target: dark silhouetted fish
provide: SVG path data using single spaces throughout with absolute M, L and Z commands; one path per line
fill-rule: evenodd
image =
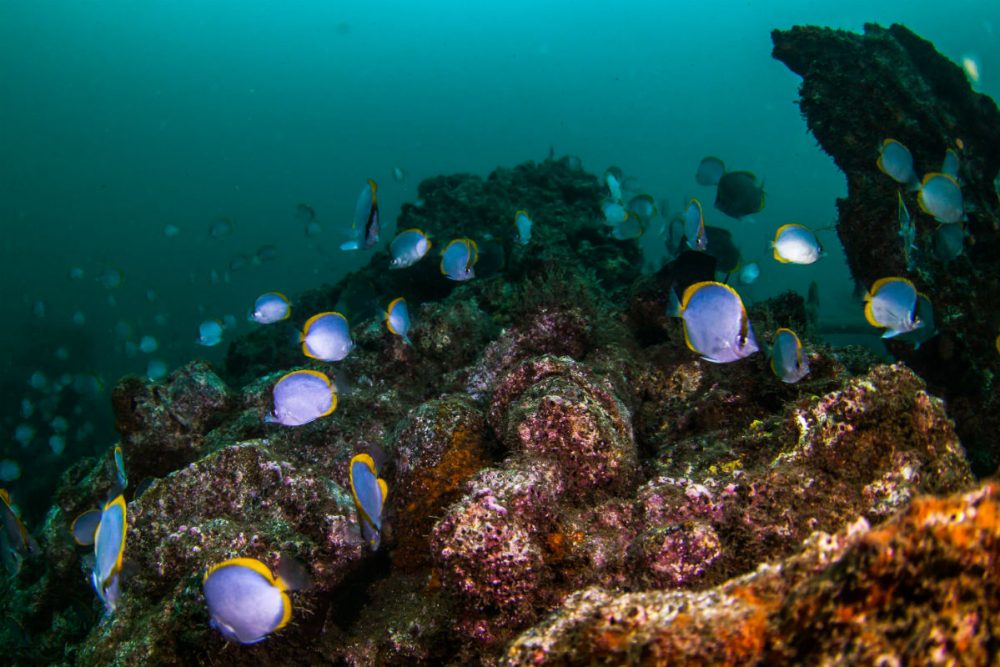
M 765 195 L 762 185 L 758 183 L 757 178 L 753 173 L 746 171 L 725 172 L 718 183 L 715 207 L 726 215 L 737 219 L 760 212 L 765 207 Z
M 739 264 L 741 257 L 740 252 L 733 240 L 731 232 L 723 228 L 712 226 L 705 226 L 705 234 L 707 238 L 707 247 L 705 251 L 717 260 L 717 271 L 724 273 L 729 273 L 735 270 Z

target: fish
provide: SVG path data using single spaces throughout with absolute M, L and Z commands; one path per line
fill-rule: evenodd
M 120 269 L 109 265 L 106 265 L 95 279 L 98 283 L 106 289 L 115 289 L 120 288 L 124 280 L 123 273 Z
M 62 435 L 55 434 L 51 436 L 48 441 L 49 446 L 54 455 L 58 456 L 65 450 L 66 442 L 66 438 Z
M 809 373 L 809 366 L 808 359 L 803 355 L 801 341 L 795 332 L 786 328 L 780 328 L 776 331 L 771 351 L 771 359 L 770 366 L 775 375 L 785 383 L 795 384 Z
M 993 181 L 993 186 L 999 202 L 1000 202 L 1000 172 L 999 170 Z
M 202 346 L 211 347 L 217 345 L 221 342 L 224 328 L 221 322 L 214 319 L 210 319 L 202 322 L 199 326 L 199 334 L 196 342 Z
M 249 257 L 245 254 L 240 253 L 233 257 L 228 264 L 229 270 L 234 272 L 239 271 L 247 267 L 251 261 Z
M 154 336 L 145 335 L 140 339 L 139 348 L 143 353 L 148 354 L 155 352 L 158 348 L 158 342 Z
M 391 302 L 386 311 L 386 324 L 389 331 L 394 334 L 401 337 L 406 345 L 412 345 L 411 341 L 408 336 L 408 332 L 410 327 L 410 318 L 406 301 L 403 297 L 398 297 Z
M 899 224 L 900 228 L 898 233 L 903 243 L 903 250 L 904 258 L 908 271 L 914 270 L 914 262 L 913 251 L 917 249 L 916 242 L 916 232 L 914 224 L 900 192 L 897 191 L 897 211 Z
M 259 247 L 255 255 L 255 260 L 257 264 L 275 260 L 277 257 L 277 249 L 275 245 L 271 244 L 266 244 Z
M 350 336 L 349 325 L 345 316 L 338 312 L 323 312 L 310 317 L 306 322 L 300 337 L 301 341 L 303 354 L 308 357 L 325 361 L 339 361 L 347 357 L 353 347 L 353 341 Z
M 149 381 L 157 381 L 162 379 L 166 376 L 168 368 L 165 361 L 157 359 L 151 359 L 147 365 L 146 376 Z
M 515 213 L 514 222 L 517 233 L 515 240 L 519 245 L 526 245 L 530 242 L 533 223 L 531 218 L 525 210 L 519 210 Z
M 967 232 L 963 223 L 940 224 L 933 234 L 933 253 L 938 260 L 946 263 L 955 259 L 964 251 Z
M 123 451 L 120 445 L 116 445 L 114 449 L 113 455 L 115 466 L 116 480 L 119 488 L 123 490 L 127 488 L 128 484 L 128 478 L 125 468 Z
M 459 238 L 451 241 L 443 251 L 440 268 L 442 274 L 455 281 L 465 281 L 475 277 L 474 266 L 478 260 L 478 247 L 475 241 L 467 238 Z
M 622 170 L 615 166 L 611 166 L 604 172 L 603 180 L 611 197 L 612 201 L 622 203 L 622 184 L 624 180 L 624 176 Z
M 262 324 L 270 324 L 288 319 L 290 317 L 291 309 L 289 300 L 283 293 L 275 291 L 265 293 L 259 296 L 255 301 L 254 307 L 248 318 L 250 320 Z
M 315 237 L 322 233 L 322 226 L 318 222 L 314 221 L 310 221 L 305 225 L 304 232 L 305 236 L 309 238 Z
M 630 200 L 627 206 L 628 211 L 639 218 L 643 225 L 647 225 L 657 216 L 658 212 L 656 205 L 652 196 L 644 193 L 635 196 Z
M 900 334 L 895 339 L 901 341 L 913 344 L 915 350 L 918 350 L 923 343 L 937 335 L 933 306 L 928 296 L 921 292 L 917 292 L 917 303 L 915 311 L 915 316 L 922 324 L 922 326 L 909 332 Z
M 70 527 L 70 531 L 76 543 L 81 546 L 92 546 L 95 541 L 96 531 L 101 519 L 102 513 L 102 509 L 92 509 L 84 512 L 76 517 Z
M 976 84 L 979 82 L 981 75 L 978 61 L 973 56 L 964 56 L 962 60 L 962 69 L 972 84 Z
M 685 218 L 680 214 L 675 214 L 670 219 L 668 223 L 668 234 L 666 243 L 666 247 L 669 257 L 677 257 L 685 248 L 684 238 Z
M 292 614 L 292 607 L 287 584 L 280 576 L 276 578 L 262 561 L 251 558 L 234 558 L 214 565 L 207 570 L 203 578 L 202 587 L 210 618 L 210 625 L 221 633 L 227 641 L 242 644 L 256 644 L 288 624 Z
M 751 285 L 756 281 L 760 274 L 760 268 L 757 262 L 751 262 L 742 266 L 739 271 L 738 278 L 739 283 L 743 285 Z
M 413 265 L 422 259 L 428 253 L 432 246 L 432 242 L 421 229 L 412 228 L 400 232 L 393 240 L 390 245 L 390 269 L 402 269 Z
M 295 213 L 296 217 L 299 221 L 307 223 L 316 220 L 316 212 L 310 205 L 303 203 L 298 203 L 296 206 L 296 211 Z
M 952 148 L 948 148 L 947 150 L 940 169 L 941 173 L 948 175 L 957 180 L 959 177 L 960 164 L 961 164 L 958 152 Z
M 723 174 L 718 183 L 715 204 L 715 208 L 730 217 L 737 219 L 743 218 L 762 211 L 765 206 L 765 193 L 762 184 L 758 184 L 757 177 L 750 171 L 736 171 Z
M 306 424 L 333 413 L 337 406 L 337 391 L 328 376 L 321 372 L 310 370 L 297 370 L 286 374 L 280 378 L 273 388 L 273 406 L 272 413 L 265 416 L 265 422 L 276 423 L 286 426 L 298 426 Z
M 92 583 L 99 597 L 109 612 L 113 612 L 120 597 L 120 577 L 127 532 L 126 507 L 123 495 L 119 494 L 105 504 L 95 533 L 94 542 L 95 560 L 92 573 Z
M 78 310 L 79 311 L 75 311 L 72 317 L 72 323 L 77 326 L 82 326 L 86 324 L 86 318 L 85 314 Z
M 377 197 L 377 185 L 375 181 L 369 178 L 366 185 L 362 189 L 357 200 L 351 234 L 354 239 L 341 245 L 341 250 L 354 250 L 371 248 L 378 242 L 380 231 L 380 218 Z
M 31 387 L 40 391 L 45 391 L 48 386 L 48 377 L 41 371 L 34 371 L 29 378 L 29 384 Z
M 940 173 L 928 173 L 920 184 L 920 189 L 917 197 L 919 206 L 923 212 L 934 217 L 939 223 L 956 223 L 963 220 L 965 213 L 961 188 L 956 179 L 948 174 Z
M 717 262 L 716 269 L 722 273 L 729 273 L 737 269 L 741 260 L 740 252 L 733 239 L 732 234 L 729 230 L 706 224 L 705 229 L 707 244 L 705 253 L 715 258 Z
M 702 207 L 700 202 L 696 199 L 691 199 L 685 213 L 685 229 L 686 243 L 691 250 L 704 251 L 707 249 L 707 240 Z
M 601 207 L 605 225 L 615 227 L 624 222 L 628 217 L 628 211 L 621 203 L 610 200 L 603 200 Z
M 405 182 L 407 175 L 406 171 L 402 168 L 398 166 L 394 166 L 392 170 L 393 178 L 396 183 L 401 183 Z
M 9 493 L 6 489 L 0 488 L 0 500 L 2 504 L 1 510 L 3 529 L 0 533 L 0 554 L 7 571 L 13 574 L 18 572 L 24 559 L 32 557 L 41 553 L 39 546 L 13 509 Z
M 611 230 L 611 237 L 617 240 L 629 240 L 639 238 L 644 232 L 644 227 L 642 221 L 636 216 L 626 212 L 626 218 Z
M 897 182 L 914 191 L 919 185 L 919 180 L 914 170 L 912 155 L 907 147 L 896 139 L 887 138 L 882 143 L 876 163 L 878 168 Z
M 128 322 L 120 319 L 116 324 L 114 330 L 116 337 L 120 340 L 128 340 L 132 338 L 134 334 L 134 327 Z
M 21 466 L 16 460 L 5 458 L 0 460 L 0 482 L 8 482 L 15 481 L 21 477 Z
M 882 338 L 888 338 L 917 329 L 924 325 L 915 315 L 917 292 L 912 282 L 903 277 L 886 277 L 876 281 L 866 295 L 864 311 L 866 319 L 872 326 L 885 329 Z
M 707 361 L 715 363 L 727 363 L 748 357 L 759 350 L 742 300 L 737 292 L 730 286 L 712 281 L 703 281 L 689 286 L 679 301 L 675 292 L 671 290 L 668 314 L 683 319 L 685 340 L 688 347 Z
M 234 226 L 231 220 L 225 217 L 219 217 L 211 222 L 209 228 L 209 234 L 213 239 L 221 240 L 229 237 L 233 233 Z
M 23 447 L 27 447 L 35 437 L 37 431 L 31 424 L 21 423 L 15 429 L 14 439 Z
M 67 276 L 72 280 L 77 281 L 82 280 L 85 274 L 84 270 L 79 267 L 71 267 L 68 271 Z
M 167 238 L 172 238 L 177 236 L 180 232 L 180 228 L 173 224 L 166 224 L 163 229 L 163 235 Z
M 814 232 L 801 224 L 790 223 L 781 226 L 776 231 L 775 236 L 771 244 L 773 251 L 773 258 L 779 262 L 806 265 L 816 262 L 823 255 L 823 249 Z
M 705 186 L 717 186 L 726 172 L 724 162 L 720 159 L 713 156 L 709 156 L 702 159 L 698 166 L 695 177 L 697 184 Z
M 379 478 L 374 461 L 370 455 L 366 453 L 354 455 L 350 463 L 350 480 L 352 493 L 359 517 L 363 536 L 373 551 L 379 549 L 382 529 L 382 515 L 385 501 L 388 491 L 387 483 L 383 479 Z

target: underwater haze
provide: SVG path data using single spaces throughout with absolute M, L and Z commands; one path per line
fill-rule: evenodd
M 818 281 L 824 320 L 863 323 L 835 232 L 835 199 L 845 193 L 844 178 L 808 132 L 795 104 L 800 79 L 771 56 L 770 30 L 803 23 L 859 30 L 865 22 L 904 23 L 956 62 L 971 56 L 980 68 L 979 91 L 1000 93 L 1000 4 L 993 2 L 645 2 L 345 3 L 323 2 L 13 2 L 0 7 L 0 66 L 4 72 L 0 113 L 0 212 L 4 231 L 0 245 L 5 301 L 0 457 L 31 471 L 12 483 L 22 498 L 40 493 L 74 459 L 104 450 L 115 439 L 107 392 L 124 373 L 148 374 L 153 359 L 172 369 L 197 356 L 221 363 L 229 339 L 251 328 L 246 315 L 258 294 L 276 289 L 290 295 L 337 279 L 366 263 L 369 255 L 339 250 L 366 178 L 378 181 L 385 244 L 401 204 L 416 199 L 418 182 L 429 176 L 458 172 L 487 174 L 496 167 L 570 153 L 595 175 L 617 164 L 631 189 L 649 193 L 676 214 L 690 197 L 713 198 L 693 177 L 700 158 L 716 154 L 733 168 L 754 171 L 765 183 L 768 206 L 752 221 L 733 222 L 706 204 L 706 222 L 732 228 L 746 261 L 759 260 L 763 273 L 744 293 L 750 302 Z M 827 254 L 817 265 L 776 268 L 767 245 L 777 226 L 794 220 L 818 229 Z M 197 345 L 199 322 L 228 319 L 222 345 Z M 642 238 L 649 269 L 663 260 L 663 239 Z M 315 211 L 317 224 L 307 235 L 302 203 Z M 24 423 L 35 431 L 27 444 L 14 439 Z M 210 233 L 221 220 L 232 232 Z

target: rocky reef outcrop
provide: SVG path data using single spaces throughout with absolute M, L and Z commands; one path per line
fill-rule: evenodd
M 996 604 L 1000 530 L 996 485 L 989 484 L 964 494 L 917 498 L 900 514 L 877 527 L 860 518 L 834 533 L 815 532 L 794 556 L 761 565 L 752 572 L 706 590 L 652 590 L 620 594 L 593 586 L 572 594 L 550 618 L 520 635 L 510 646 L 501 665 L 667 664 L 720 665 L 882 664 L 996 664 L 996 651 L 992 637 L 1000 621 Z
M 1000 263 L 1000 205 L 994 183 L 1000 169 L 1000 112 L 992 99 L 974 91 L 961 68 L 937 52 L 933 45 L 899 24 L 886 28 L 868 24 L 861 34 L 812 26 L 773 31 L 774 56 L 802 77 L 799 105 L 811 132 L 847 177 L 848 195 L 837 202 L 839 213 L 837 228 L 853 277 L 867 287 L 879 278 L 894 275 L 909 277 L 935 306 L 935 322 L 940 333 L 917 350 L 905 342 L 888 342 L 891 352 L 920 373 L 945 398 L 978 475 L 994 474 L 1000 464 L 1000 447 L 995 435 L 1000 427 L 1000 395 L 995 382 L 1000 366 L 995 340 L 1000 332 Z M 886 137 L 900 140 L 912 153 L 918 176 L 939 171 L 947 148 L 958 152 L 968 235 L 962 255 L 948 262 L 934 252 L 934 234 L 940 225 L 917 204 L 917 193 L 896 183 L 877 168 L 878 148 Z M 913 269 L 908 270 L 897 212 L 897 191 L 903 199 L 916 227 Z
M 327 363 L 303 358 L 280 332 L 264 328 L 232 343 L 224 370 L 194 361 L 158 383 L 125 377 L 114 390 L 114 407 L 133 484 L 126 490 L 128 521 L 122 598 L 113 614 L 106 615 L 88 583 L 91 552 L 74 546 L 68 529 L 75 516 L 105 500 L 114 478 L 112 458 L 83 461 L 68 472 L 39 537 L 45 554 L 2 585 L 0 643 L 17 664 L 409 665 L 594 664 L 782 664 L 897 661 L 947 652 L 971 664 L 991 649 L 998 622 L 996 493 L 993 483 L 977 486 L 946 406 L 907 363 L 886 364 L 859 349 L 829 347 L 812 338 L 801 297 L 788 294 L 754 306 L 749 315 L 760 342 L 769 342 L 776 327 L 802 324 L 811 373 L 796 385 L 777 380 L 762 353 L 728 365 L 707 363 L 685 347 L 681 322 L 665 316 L 666 288 L 713 268 L 680 258 L 653 276 L 638 276 L 636 242 L 612 240 L 600 226 L 598 180 L 567 158 L 497 170 L 486 179 L 465 175 L 432 178 L 420 185 L 422 204 L 404 206 L 402 226 L 420 226 L 437 238 L 484 236 L 481 274 L 463 285 L 447 281 L 428 257 L 408 272 L 387 271 L 388 257 L 376 251 L 367 267 L 333 285 L 295 297 L 297 316 L 334 306 L 350 313 L 355 348 L 343 362 Z M 231 557 L 256 558 L 272 569 L 286 556 L 302 564 L 312 586 L 292 593 L 292 622 L 257 645 L 228 645 L 210 625 L 200 583 L 207 567 Z M 273 387 L 284 372 L 313 369 L 334 377 L 340 398 L 333 414 L 292 429 L 266 421 Z M 372 455 L 388 485 L 381 548 L 373 552 L 362 538 L 350 489 L 349 460 L 360 451 Z M 411 346 L 390 333 L 371 307 L 371 295 L 407 297 L 412 313 Z M 531 244 L 514 244 L 509 233 L 514 210 L 530 208 L 537 224 Z

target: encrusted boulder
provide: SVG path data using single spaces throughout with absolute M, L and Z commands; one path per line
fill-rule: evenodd
M 309 616 L 325 603 L 320 594 L 334 590 L 357 565 L 366 551 L 349 494 L 329 480 L 271 458 L 261 442 L 230 446 L 155 483 L 139 498 L 128 504 L 128 531 L 125 557 L 129 562 L 123 595 L 112 623 L 94 629 L 78 665 L 183 663 L 202 653 L 204 644 L 224 646 L 224 639 L 210 628 L 200 587 L 202 576 L 211 565 L 233 557 L 257 558 L 273 569 L 282 555 L 296 558 L 305 568 L 312 582 L 312 592 L 295 594 L 293 609 L 309 609 Z M 294 623 L 283 633 L 289 637 L 311 632 L 310 622 Z M 281 649 L 267 642 L 254 652 L 259 657 Z M 178 626 L 187 629 L 177 636 Z M 293 619 L 304 615 L 296 611 Z
M 161 382 L 150 382 L 135 376 L 127 376 L 116 385 L 112 393 L 112 404 L 123 449 L 131 464 L 131 474 L 137 479 L 162 476 L 198 458 L 201 453 L 205 435 L 213 428 L 224 421 L 236 406 L 236 395 L 206 362 L 194 361 L 176 370 Z
M 964 454 L 940 400 L 928 395 L 921 380 L 901 364 L 875 367 L 868 375 L 846 381 L 841 388 L 823 395 L 799 399 L 771 418 L 753 422 L 745 429 L 696 436 L 677 441 L 663 451 L 657 465 L 659 472 L 639 489 L 637 496 L 643 515 L 643 533 L 633 548 L 634 561 L 649 569 L 635 571 L 640 581 L 679 585 L 712 584 L 753 569 L 761 562 L 790 555 L 815 530 L 835 531 L 860 515 L 877 522 L 903 507 L 913 496 L 923 493 L 950 493 L 967 487 L 973 482 Z M 697 577 L 663 575 L 681 568 L 675 560 L 689 553 Z
M 708 590 L 653 590 L 622 594 L 592 587 L 573 594 L 543 622 L 524 632 L 507 648 L 505 665 L 678 664 L 719 665 L 881 664 L 886 665 L 919 664 L 987 665 L 997 662 L 993 638 L 1000 623 L 1000 503 L 994 483 L 972 491 L 944 498 L 920 497 L 889 521 L 874 529 L 862 518 L 831 534 L 818 531 L 805 540 L 801 552 Z
M 422 403 L 405 417 L 393 438 L 394 484 L 392 488 L 394 559 L 401 568 L 425 567 L 430 555 L 428 537 L 435 522 L 447 506 L 459 498 L 466 482 L 487 463 L 488 446 L 486 422 L 482 413 L 468 397 L 455 395 Z

